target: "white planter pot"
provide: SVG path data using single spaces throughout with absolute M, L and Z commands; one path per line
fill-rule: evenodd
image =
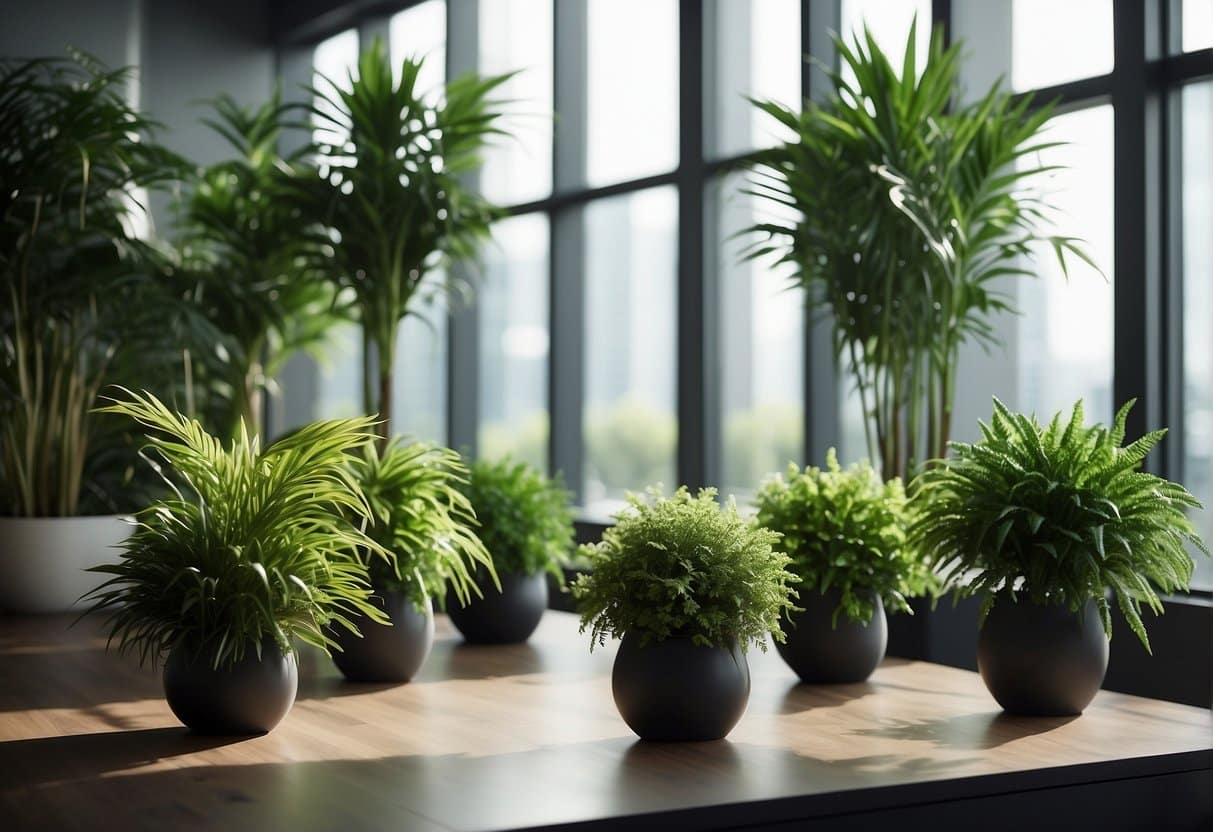
M 118 547 L 134 529 L 128 517 L 106 515 L 81 517 L 31 518 L 0 517 L 0 610 L 18 613 L 48 613 L 78 611 L 84 608 L 78 599 L 107 580 L 108 576 L 84 571 L 94 566 L 116 563 L 120 556 Z

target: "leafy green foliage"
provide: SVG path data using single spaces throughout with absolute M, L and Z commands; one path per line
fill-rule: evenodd
M 313 93 L 317 101 L 310 113 L 325 137 L 313 143 L 309 153 L 318 161 L 319 175 L 298 190 L 306 218 L 326 228 L 332 241 L 326 250 L 329 275 L 342 288 L 350 291 L 367 339 L 377 350 L 379 369 L 377 392 L 369 375 L 364 377 L 365 412 L 379 411 L 382 436 L 391 436 L 392 381 L 396 339 L 401 319 L 416 311 L 415 301 L 444 260 L 471 258 L 502 212 L 465 185 L 462 177 L 480 165 L 480 154 L 489 139 L 504 132 L 497 126 L 501 103 L 490 97 L 509 75 L 481 78 L 471 73 L 449 81 L 438 96 L 430 97 L 416 87 L 423 60 L 410 58 L 393 65 L 380 39 L 375 40 L 346 79 L 325 79 Z M 471 291 L 450 275 L 434 291 Z
M 802 473 L 795 464 L 789 464 L 785 479 L 778 475 L 767 481 L 756 495 L 757 523 L 782 535 L 776 547 L 791 558 L 790 570 L 804 582 L 801 591 L 813 590 L 823 593 L 833 586 L 842 592 L 833 620 L 842 612 L 852 621 L 867 623 L 876 609 L 869 593 L 878 593 L 892 610 L 911 612 L 906 598 L 925 594 L 934 587 L 934 576 L 926 560 L 906 545 L 907 510 L 904 490 L 899 478 L 884 482 L 869 464 L 856 464 L 843 471 L 832 448 L 827 455 L 827 469 L 808 467 Z
M 196 421 L 172 413 L 155 397 L 127 392 L 130 400 L 115 400 L 103 410 L 130 417 L 148 431 L 149 450 L 167 465 L 176 494 L 139 512 L 135 531 L 125 544 L 120 564 L 95 567 L 93 571 L 113 576 L 87 597 L 94 602 L 90 612 L 109 611 L 109 625 L 122 650 L 137 651 L 145 664 L 180 646 L 211 659 L 215 667 L 230 664 L 271 638 L 286 653 L 294 636 L 327 651 L 334 643 L 329 628 L 332 624 L 358 632 L 349 617 L 361 612 L 383 623 L 383 614 L 368 601 L 371 592 L 364 565 L 353 554 L 360 547 L 387 555 L 343 516 L 369 517 L 369 508 L 348 468 L 349 454 L 372 439 L 370 418 L 311 423 L 262 450 L 258 439 L 242 432 L 227 449 Z
M 1013 413 L 995 398 L 993 419 L 981 426 L 983 439 L 973 444 L 953 443 L 954 458 L 927 469 L 913 483 L 911 503 L 917 510 L 910 529 L 910 542 L 932 559 L 959 596 L 984 594 L 983 618 L 998 596 L 1024 593 L 1036 604 L 1064 604 L 1075 611 L 1094 598 L 1109 637 L 1111 622 L 1106 590 L 1110 588 L 1134 633 L 1149 647 L 1140 609 L 1143 603 L 1157 614 L 1163 610 L 1155 588 L 1168 592 L 1188 588 L 1194 566 L 1184 541 L 1207 551 L 1183 509 L 1200 505 L 1182 486 L 1140 470 L 1145 457 L 1166 432 L 1153 431 L 1124 447 L 1126 417 L 1134 402 L 1124 404 L 1110 430 L 1102 425 L 1084 426 L 1081 400 L 1065 423 L 1059 412 L 1045 428 L 1031 417 Z
M 580 553 L 589 563 L 589 572 L 579 575 L 571 590 L 581 609 L 581 630 L 591 629 L 592 645 L 604 645 L 607 637 L 621 637 L 628 632 L 640 634 L 643 643 L 687 636 L 699 645 L 727 647 L 735 638 L 745 650 L 751 642 L 766 650 L 766 633 L 782 641 L 781 615 L 792 608 L 796 577 L 786 569 L 791 559 L 773 549 L 779 534 L 744 521 L 731 499 L 724 507 L 717 505 L 715 489 L 704 489 L 694 496 L 683 486 L 670 499 L 651 488 L 647 502 L 634 495 L 629 496 L 630 508 L 617 515 L 615 526 L 607 530 L 598 544 L 581 546 Z
M 961 43 L 945 48 L 941 31 L 935 31 L 921 76 L 917 72 L 916 23 L 908 35 L 904 64 L 894 67 L 868 30 L 849 44 L 837 38 L 834 43 L 849 74 L 827 70 L 833 90 L 827 102 L 790 106 L 770 101 L 753 102 L 795 136 L 792 140 L 757 154 L 751 193 L 773 204 L 788 220 L 775 219 L 753 225 L 748 258 L 772 257 L 794 267 L 793 283 L 805 289 L 809 308 L 832 314 L 835 360 L 848 366 L 862 402 L 870 454 L 887 479 L 915 471 L 921 460 L 946 456 L 959 347 L 970 340 L 989 346 L 997 340 L 989 317 L 1010 308 L 1010 300 L 991 288 L 996 277 L 1031 274 L 1026 258 L 1036 242 L 1046 242 L 1066 269 L 1066 253 L 1088 259 L 1071 238 L 1052 236 L 1043 230 L 1049 210 L 1032 179 L 1046 169 L 1030 160 L 1048 145 L 1037 137 L 1054 111 L 1004 91 L 998 83 L 974 103 L 961 103 L 958 84 Z
M 497 462 L 477 461 L 470 466 L 470 474 L 463 489 L 480 523 L 479 535 L 498 570 L 529 575 L 546 571 L 563 581 L 562 565 L 568 562 L 574 543 L 573 517 L 570 507 L 571 494 L 560 485 L 525 463 L 502 460 Z
M 473 577 L 478 567 L 484 568 L 494 584 L 498 583 L 491 556 L 473 529 L 477 524 L 474 508 L 461 491 L 467 472 L 459 455 L 452 450 L 420 442 L 409 443 L 397 438 L 379 450 L 368 445 L 361 460 L 350 469 L 370 503 L 373 522 L 367 534 L 392 555 L 387 562 L 377 558 L 373 549 L 363 551 L 376 590 L 402 590 L 422 610 L 431 597 L 441 602 L 449 585 L 461 603 L 466 604 L 472 593 L 481 594 Z

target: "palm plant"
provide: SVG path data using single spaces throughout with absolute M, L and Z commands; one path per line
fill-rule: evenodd
M 1027 595 L 1035 604 L 1063 604 L 1075 612 L 1094 599 L 1107 634 L 1111 633 L 1110 606 L 1105 592 L 1110 588 L 1135 635 L 1149 648 L 1140 610 L 1143 603 L 1157 614 L 1163 611 L 1157 592 L 1187 589 L 1194 567 L 1185 542 L 1208 552 L 1183 510 L 1200 504 L 1180 485 L 1139 470 L 1148 452 L 1166 435 L 1164 430 L 1153 431 L 1122 448 L 1131 400 L 1120 409 L 1111 430 L 1102 425 L 1084 426 L 1081 400 L 1064 423 L 1059 412 L 1046 427 L 1026 415 L 1014 414 L 995 398 L 993 420 L 981 426 L 983 440 L 973 444 L 953 443 L 954 458 L 927 468 L 913 483 L 911 504 L 915 511 L 909 542 L 927 556 L 960 596 L 984 595 L 983 620 L 999 595 Z
M 1031 275 L 1026 259 L 1039 241 L 1049 244 L 1065 271 L 1069 253 L 1091 261 L 1072 238 L 1051 235 L 1044 229 L 1049 210 L 1032 180 L 1047 169 L 1031 157 L 1051 145 L 1039 137 L 1054 110 L 994 86 L 979 100 L 965 105 L 958 100 L 959 43 L 945 48 L 941 31 L 934 32 L 922 75 L 916 75 L 916 23 L 911 28 L 902 67 L 893 66 L 868 30 L 850 45 L 837 38 L 834 45 L 854 80 L 839 71 L 828 71 L 834 92 L 823 105 L 806 100 L 801 111 L 770 100 L 753 103 L 795 134 L 793 140 L 757 154 L 751 193 L 791 210 L 792 219 L 755 224 L 747 257 L 773 256 L 794 266 L 793 283 L 804 289 L 809 309 L 833 316 L 835 360 L 849 369 L 862 403 L 869 452 L 886 478 L 906 477 L 925 459 L 945 456 L 950 432 L 957 360 L 961 345 L 971 340 L 988 347 L 997 341 L 989 317 L 1011 309 L 1011 301 L 992 284 L 998 277 Z
M 260 427 L 263 419 L 263 399 L 266 388 L 292 354 L 319 344 L 336 317 L 334 290 L 319 267 L 317 237 L 304 225 L 300 208 L 285 198 L 292 178 L 313 173 L 293 158 L 281 158 L 277 148 L 290 111 L 276 91 L 262 106 L 246 110 L 226 95 L 212 102 L 213 117 L 203 121 L 228 142 L 236 157 L 196 172 L 190 194 L 184 202 L 182 256 L 193 300 L 224 338 L 200 365 L 220 376 L 206 387 L 217 393 L 222 405 L 217 427 L 224 435 L 235 436 L 241 423 Z
M 90 595 L 93 612 L 110 611 L 109 625 L 120 649 L 138 652 L 142 662 L 153 661 L 180 646 L 208 658 L 216 669 L 239 661 L 248 649 L 260 650 L 268 639 L 289 653 L 293 636 L 327 651 L 334 643 L 331 625 L 357 632 L 350 618 L 360 612 L 381 623 L 385 617 L 369 600 L 371 593 L 364 565 L 355 550 L 391 557 L 344 517 L 370 518 L 370 509 L 349 469 L 349 454 L 373 439 L 371 418 L 311 423 L 262 450 L 258 439 L 243 429 L 228 448 L 194 420 L 175 414 L 153 396 L 127 392 L 128 400 L 114 400 L 102 410 L 129 417 L 148 431 L 149 449 L 166 464 L 174 495 L 143 510 L 118 564 L 96 567 L 94 571 L 113 576 Z
M 0 63 L 0 295 L 0 495 L 5 513 L 28 516 L 56 516 L 77 514 L 100 449 L 98 430 L 90 413 L 102 385 L 120 369 L 133 374 L 169 352 L 164 336 L 172 298 L 164 289 L 158 253 L 136 235 L 136 227 L 148 217 L 137 197 L 140 189 L 160 187 L 179 175 L 181 160 L 151 140 L 156 125 L 130 107 L 125 98 L 127 70 L 106 70 L 88 56 L 76 52 L 70 60 L 44 59 Z
M 499 134 L 500 103 L 489 97 L 509 76 L 480 77 L 470 74 L 448 82 L 436 104 L 416 86 L 423 59 L 407 59 L 393 66 L 380 39 L 362 54 L 346 85 L 326 77 L 312 93 L 316 102 L 310 111 L 322 135 L 343 137 L 340 141 L 316 140 L 310 150 L 319 165 L 319 176 L 298 192 L 308 217 L 330 230 L 331 244 L 326 250 L 330 279 L 351 294 L 364 332 L 363 393 L 365 410 L 379 413 L 383 438 L 392 436 L 393 375 L 397 335 L 403 318 L 417 312 L 416 301 L 428 288 L 437 293 L 470 290 L 449 276 L 433 287 L 436 269 L 446 260 L 472 257 L 500 211 L 466 186 L 461 178 L 480 164 L 480 153 L 489 138 Z

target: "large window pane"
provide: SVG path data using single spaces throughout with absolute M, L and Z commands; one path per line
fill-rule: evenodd
M 1113 66 L 1113 23 L 1112 0 L 1014 0 L 1012 8 L 1012 85 L 1015 90 L 1029 90 L 1111 73 Z
M 786 132 L 772 119 L 753 106 L 746 97 L 774 100 L 789 106 L 797 105 L 801 98 L 800 0 L 709 0 L 704 10 L 706 48 L 705 53 L 706 104 L 704 150 L 711 157 L 730 156 L 773 144 L 786 137 Z
M 1055 117 L 1046 130 L 1045 139 L 1067 143 L 1042 152 L 1040 160 L 1044 165 L 1063 165 L 1064 169 L 1047 174 L 1040 184 L 1048 193 L 1047 201 L 1057 209 L 1053 232 L 1083 238 L 1093 258 L 1110 280 L 1106 282 L 1094 269 L 1072 257 L 1069 280 L 1064 277 L 1050 248 L 1036 251 L 1036 280 L 1021 280 L 1019 306 L 1023 314 L 1019 320 L 1021 408 L 1045 419 L 1083 398 L 1088 419 L 1110 420 L 1112 416 L 1113 302 L 1112 280 L 1113 238 L 1113 107 L 1104 105 Z
M 500 458 L 508 455 L 546 470 L 547 466 L 548 420 L 547 398 L 549 342 L 548 260 L 549 242 L 548 217 L 543 214 L 530 214 L 503 220 L 494 226 L 494 243 L 486 247 L 484 281 L 478 297 L 480 336 L 479 388 L 480 396 L 479 456 L 486 458 Z
M 490 75 L 518 71 L 517 75 L 498 88 L 497 96 L 513 102 L 510 113 L 500 124 L 512 137 L 499 139 L 484 154 L 485 161 L 481 173 L 481 188 L 486 197 L 502 204 L 517 204 L 543 198 L 551 192 L 553 113 L 553 0 L 495 0 L 479 4 L 479 72 Z
M 675 460 L 677 429 L 675 401 L 676 344 L 676 255 L 677 199 L 675 188 L 667 187 L 593 202 L 583 210 L 586 241 L 584 458 L 585 462 L 584 504 L 594 515 L 612 510 L 627 491 L 662 482 L 668 491 L 676 487 Z
M 447 398 L 448 316 L 446 299 L 434 289 L 446 278 L 443 273 L 430 274 L 428 294 L 418 297 L 414 303 L 414 311 L 402 323 L 397 341 L 394 372 L 393 423 L 395 432 L 419 439 L 443 443 L 447 442 Z
M 841 0 L 841 27 L 850 44 L 852 34 L 862 35 L 865 24 L 872 33 L 877 43 L 893 65 L 899 68 L 904 61 L 906 44 L 911 25 L 916 19 L 918 24 L 915 51 L 918 57 L 917 65 L 921 69 L 930 41 L 932 14 L 930 0 Z M 847 69 L 844 74 L 850 75 Z
M 678 0 L 588 0 L 588 97 L 587 178 L 590 185 L 601 185 L 669 171 L 676 167 L 678 150 L 678 42 Z
M 1184 304 L 1184 482 L 1206 506 L 1213 504 L 1213 237 L 1209 233 L 1213 226 L 1213 168 L 1208 151 L 1213 145 L 1213 83 L 1206 82 L 1185 87 L 1181 92 L 1182 144 L 1182 256 Z M 1205 557 L 1197 559 L 1197 582 L 1207 588 L 1213 585 L 1213 567 Z M 1194 512 L 1194 518 L 1206 540 L 1213 539 L 1213 511 Z
M 721 308 L 719 360 L 721 368 L 721 393 L 723 445 L 721 481 L 722 491 L 745 499 L 768 474 L 782 470 L 789 461 L 801 462 L 803 454 L 803 403 L 804 307 L 802 291 L 789 283 L 790 266 L 773 264 L 770 259 L 740 262 L 744 241 L 732 236 L 757 222 L 771 221 L 769 202 L 747 195 L 744 175 L 732 175 L 714 187 L 715 217 L 709 217 L 721 246 L 716 254 Z
M 390 55 L 397 64 L 405 58 L 423 58 L 424 62 L 417 80 L 417 90 L 428 95 L 437 94 L 446 77 L 446 0 L 428 0 L 394 15 L 389 22 Z
M 1182 9 L 1182 47 L 1184 51 L 1194 51 L 1213 47 L 1213 0 L 1183 0 Z

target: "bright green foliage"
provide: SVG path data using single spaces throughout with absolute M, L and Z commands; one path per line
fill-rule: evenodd
M 381 623 L 384 615 L 368 602 L 371 592 L 364 565 L 353 554 L 361 546 L 387 556 L 344 516 L 369 517 L 368 505 L 348 469 L 348 455 L 373 438 L 371 418 L 314 422 L 262 449 L 258 439 L 243 432 L 225 449 L 221 440 L 208 434 L 198 422 L 172 413 L 154 397 L 126 392 L 130 400 L 115 401 L 103 410 L 131 417 L 148 431 L 149 449 L 165 463 L 176 496 L 155 503 L 138 514 L 136 530 L 125 544 L 121 562 L 92 570 L 114 576 L 90 595 L 93 611 L 110 610 L 109 625 L 122 650 L 137 650 L 143 662 L 155 660 L 180 645 L 211 659 L 215 667 L 232 663 L 270 638 L 286 653 L 294 636 L 327 651 L 334 644 L 329 626 L 340 626 L 358 632 L 349 617 L 363 612 Z
M 581 546 L 580 553 L 589 563 L 589 571 L 578 576 L 571 590 L 581 609 L 581 630 L 591 629 L 592 647 L 631 631 L 641 636 L 642 643 L 689 636 L 697 645 L 727 647 L 735 638 L 744 650 L 752 643 L 766 650 L 765 634 L 783 641 L 780 617 L 793 608 L 795 575 L 788 571 L 789 557 L 773 549 L 779 534 L 747 522 L 739 515 L 732 499 L 723 507 L 716 502 L 716 490 L 708 488 L 693 496 L 684 486 L 667 499 L 657 489 L 650 489 L 647 501 L 630 494 L 630 508 L 616 516 L 616 525 L 605 532 L 599 544 Z
M 1183 510 L 1200 504 L 1181 486 L 1140 470 L 1145 457 L 1166 433 L 1156 430 L 1123 447 L 1126 419 L 1133 402 L 1123 405 L 1111 430 L 1102 425 L 1084 426 L 1081 400 L 1064 423 L 1059 412 L 1045 428 L 1032 417 L 1012 413 L 995 398 L 992 422 L 982 425 L 983 439 L 973 444 L 953 443 L 954 458 L 927 469 L 913 483 L 911 506 L 916 509 L 909 540 L 933 560 L 960 596 L 984 594 L 983 617 L 999 594 L 1025 593 L 1035 603 L 1065 604 L 1075 611 L 1094 598 L 1109 637 L 1112 625 L 1106 591 L 1110 588 L 1134 633 L 1149 647 L 1139 608 L 1144 603 L 1157 614 L 1163 610 L 1156 591 L 1187 590 L 1194 564 L 1185 547 L 1186 540 L 1208 552 Z
M 309 150 L 319 166 L 319 175 L 300 191 L 306 216 L 329 231 L 331 244 L 327 250 L 329 277 L 352 295 L 368 344 L 374 344 L 378 358 L 378 390 L 371 375 L 363 375 L 365 412 L 379 412 L 381 435 L 390 438 L 395 343 L 402 318 L 417 311 L 415 302 L 428 292 L 470 291 L 472 286 L 456 284 L 454 274 L 435 284 L 436 270 L 446 260 L 470 259 L 490 233 L 490 223 L 503 213 L 466 186 L 464 175 L 481 165 L 480 155 L 490 138 L 504 133 L 498 126 L 501 102 L 489 98 L 509 75 L 482 78 L 472 73 L 450 80 L 438 94 L 416 87 L 423 60 L 410 58 L 393 64 L 381 40 L 375 40 L 346 79 L 325 79 L 313 93 L 318 103 L 311 109 L 314 124 L 324 132 Z
M 795 136 L 791 141 L 757 153 L 752 192 L 790 218 L 755 224 L 749 257 L 771 256 L 794 267 L 793 283 L 805 290 L 809 307 L 832 315 L 835 360 L 848 366 L 862 402 L 870 454 L 886 478 L 905 477 L 925 459 L 945 457 L 950 432 L 957 360 L 962 342 L 995 343 L 990 317 L 1009 308 L 1010 299 L 994 290 L 994 282 L 1003 275 L 1029 276 L 1034 242 L 1052 247 L 1065 270 L 1067 252 L 1087 259 L 1071 238 L 1050 235 L 1046 230 L 1051 212 L 1033 178 L 1045 169 L 1033 155 L 1050 145 L 1038 137 L 1054 110 L 995 86 L 971 104 L 961 100 L 959 82 L 961 43 L 945 48 L 941 30 L 934 33 L 925 65 L 918 65 L 915 24 L 908 34 L 903 65 L 894 67 L 868 30 L 849 44 L 838 38 L 834 43 L 847 74 L 826 69 L 833 91 L 824 103 L 753 102 Z
M 380 451 L 368 445 L 360 462 L 350 466 L 371 507 L 373 522 L 367 534 L 393 556 L 387 563 L 376 557 L 373 550 L 363 551 L 376 590 L 396 590 L 404 592 L 422 610 L 428 599 L 444 600 L 448 585 L 462 604 L 468 603 L 472 593 L 481 594 L 473 578 L 479 566 L 486 568 L 495 585 L 497 581 L 491 558 L 474 529 L 478 522 L 471 504 L 460 490 L 466 480 L 467 471 L 459 455 L 450 449 L 419 442 L 409 442 L 396 438 Z
M 911 612 L 906 598 L 927 593 L 934 586 L 934 577 L 926 560 L 906 545 L 907 508 L 904 490 L 899 478 L 884 482 L 869 464 L 856 464 L 843 471 L 832 448 L 827 457 L 827 470 L 810 467 L 801 472 L 796 465 L 790 463 L 785 478 L 777 476 L 765 483 L 755 498 L 758 524 L 783 535 L 776 547 L 791 557 L 790 569 L 804 582 L 801 591 L 823 592 L 832 587 L 841 590 L 841 602 L 834 615 L 835 622 L 842 611 L 852 621 L 867 623 L 875 611 L 869 592 L 878 593 L 892 610 Z
M 463 487 L 480 523 L 479 533 L 498 570 L 529 575 L 546 571 L 563 581 L 562 566 L 568 562 L 574 545 L 573 515 L 570 506 L 571 494 L 560 485 L 525 463 L 503 460 L 498 462 L 478 461 L 472 464 L 467 482 Z

